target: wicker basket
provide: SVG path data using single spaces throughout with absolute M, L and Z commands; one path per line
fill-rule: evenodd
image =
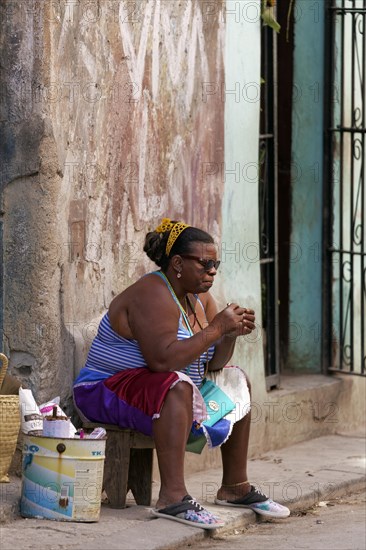
M 0 395 L 0 482 L 9 482 L 8 472 L 16 447 L 20 426 L 19 395 Z M 1 389 L 8 365 L 8 359 L 4 354 L 0 353 L 0 360 L 2 363 L 2 367 L 0 373 L 0 389 Z

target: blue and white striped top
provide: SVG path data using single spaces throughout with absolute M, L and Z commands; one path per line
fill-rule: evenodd
M 103 317 L 100 323 L 97 334 L 92 343 L 86 362 L 74 384 L 75 385 L 83 383 L 103 380 L 112 376 L 122 370 L 136 368 L 147 367 L 147 364 L 142 354 L 137 340 L 124 338 L 114 331 L 111 326 L 108 311 Z M 181 371 L 189 376 L 197 386 L 201 385 L 207 358 L 207 354 L 205 351 L 200 358 L 200 374 L 198 370 L 198 359 Z M 181 340 L 192 337 L 188 330 L 183 324 L 182 314 L 180 316 L 177 335 L 177 340 Z M 211 346 L 208 350 L 208 361 L 214 356 L 215 347 Z M 198 302 L 203 309 L 203 305 L 197 296 Z

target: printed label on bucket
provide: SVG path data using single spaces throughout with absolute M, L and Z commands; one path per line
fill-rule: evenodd
M 105 450 L 105 441 L 97 440 L 74 440 L 27 436 L 24 441 L 21 515 L 28 517 L 38 517 L 68 521 L 98 521 L 100 512 Z M 57 451 L 57 447 L 65 450 L 61 453 Z

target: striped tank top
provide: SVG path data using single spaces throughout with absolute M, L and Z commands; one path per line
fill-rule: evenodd
M 146 367 L 148 366 L 142 354 L 137 340 L 133 339 L 127 339 L 115 332 L 111 326 L 108 311 L 103 317 L 98 328 L 97 334 L 92 343 L 85 366 L 82 368 L 78 377 L 74 382 L 74 386 L 79 384 L 91 382 L 100 381 L 110 377 L 122 370 Z M 200 372 L 198 369 L 198 359 L 181 371 L 189 376 L 197 386 L 201 385 L 207 357 L 206 351 L 200 356 Z M 181 340 L 192 337 L 183 323 L 182 313 L 180 315 L 177 334 L 177 340 Z M 215 347 L 211 346 L 208 350 L 208 360 L 211 360 L 214 354 Z M 203 305 L 197 296 L 197 302 L 203 309 Z

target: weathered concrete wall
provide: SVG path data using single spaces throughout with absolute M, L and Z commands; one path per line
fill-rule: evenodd
M 2 59 L 5 70 L 1 72 L 1 116 L 3 133 L 1 143 L 1 199 L 4 228 L 4 329 L 5 351 L 10 357 L 11 370 L 21 379 L 31 386 L 40 397 L 51 392 L 61 393 L 70 382 L 68 349 L 65 345 L 65 333 L 62 326 L 61 277 L 61 270 L 57 262 L 50 261 L 50 247 L 60 243 L 57 224 L 60 183 L 59 168 L 53 132 L 52 123 L 37 98 L 37 90 L 49 68 L 47 61 L 47 22 L 43 10 L 35 10 L 31 2 L 3 2 L 1 35 Z
M 223 55 L 224 25 L 221 2 L 215 2 L 215 17 L 207 13 L 207 3 L 196 0 L 180 2 L 149 0 L 135 4 L 105 0 L 90 2 L 5 2 L 3 8 L 6 24 L 2 31 L 8 64 L 3 83 L 7 90 L 4 108 L 6 156 L 3 199 L 5 242 L 5 305 L 4 330 L 12 371 L 27 380 L 39 401 L 60 393 L 65 402 L 70 395 L 72 379 L 81 367 L 99 317 L 114 296 L 152 265 L 141 251 L 144 235 L 164 216 L 183 218 L 220 236 L 222 182 L 212 163 L 223 164 L 224 134 L 224 112 L 220 94 L 211 93 L 217 82 L 224 83 Z
M 223 201 L 223 231 L 221 253 L 223 264 L 220 274 L 223 280 L 222 291 L 223 296 L 222 305 L 234 301 L 246 307 L 252 308 L 256 313 L 257 331 L 237 341 L 234 361 L 246 371 L 253 384 L 257 397 L 265 392 L 262 324 L 261 317 L 261 289 L 258 205 L 258 153 L 259 131 L 260 75 L 260 2 L 240 2 L 241 10 L 232 17 L 227 17 L 225 61 L 225 88 L 236 93 L 227 93 L 225 100 L 225 169 L 222 176 L 225 183 Z M 228 2 L 227 9 L 232 8 L 232 3 Z

